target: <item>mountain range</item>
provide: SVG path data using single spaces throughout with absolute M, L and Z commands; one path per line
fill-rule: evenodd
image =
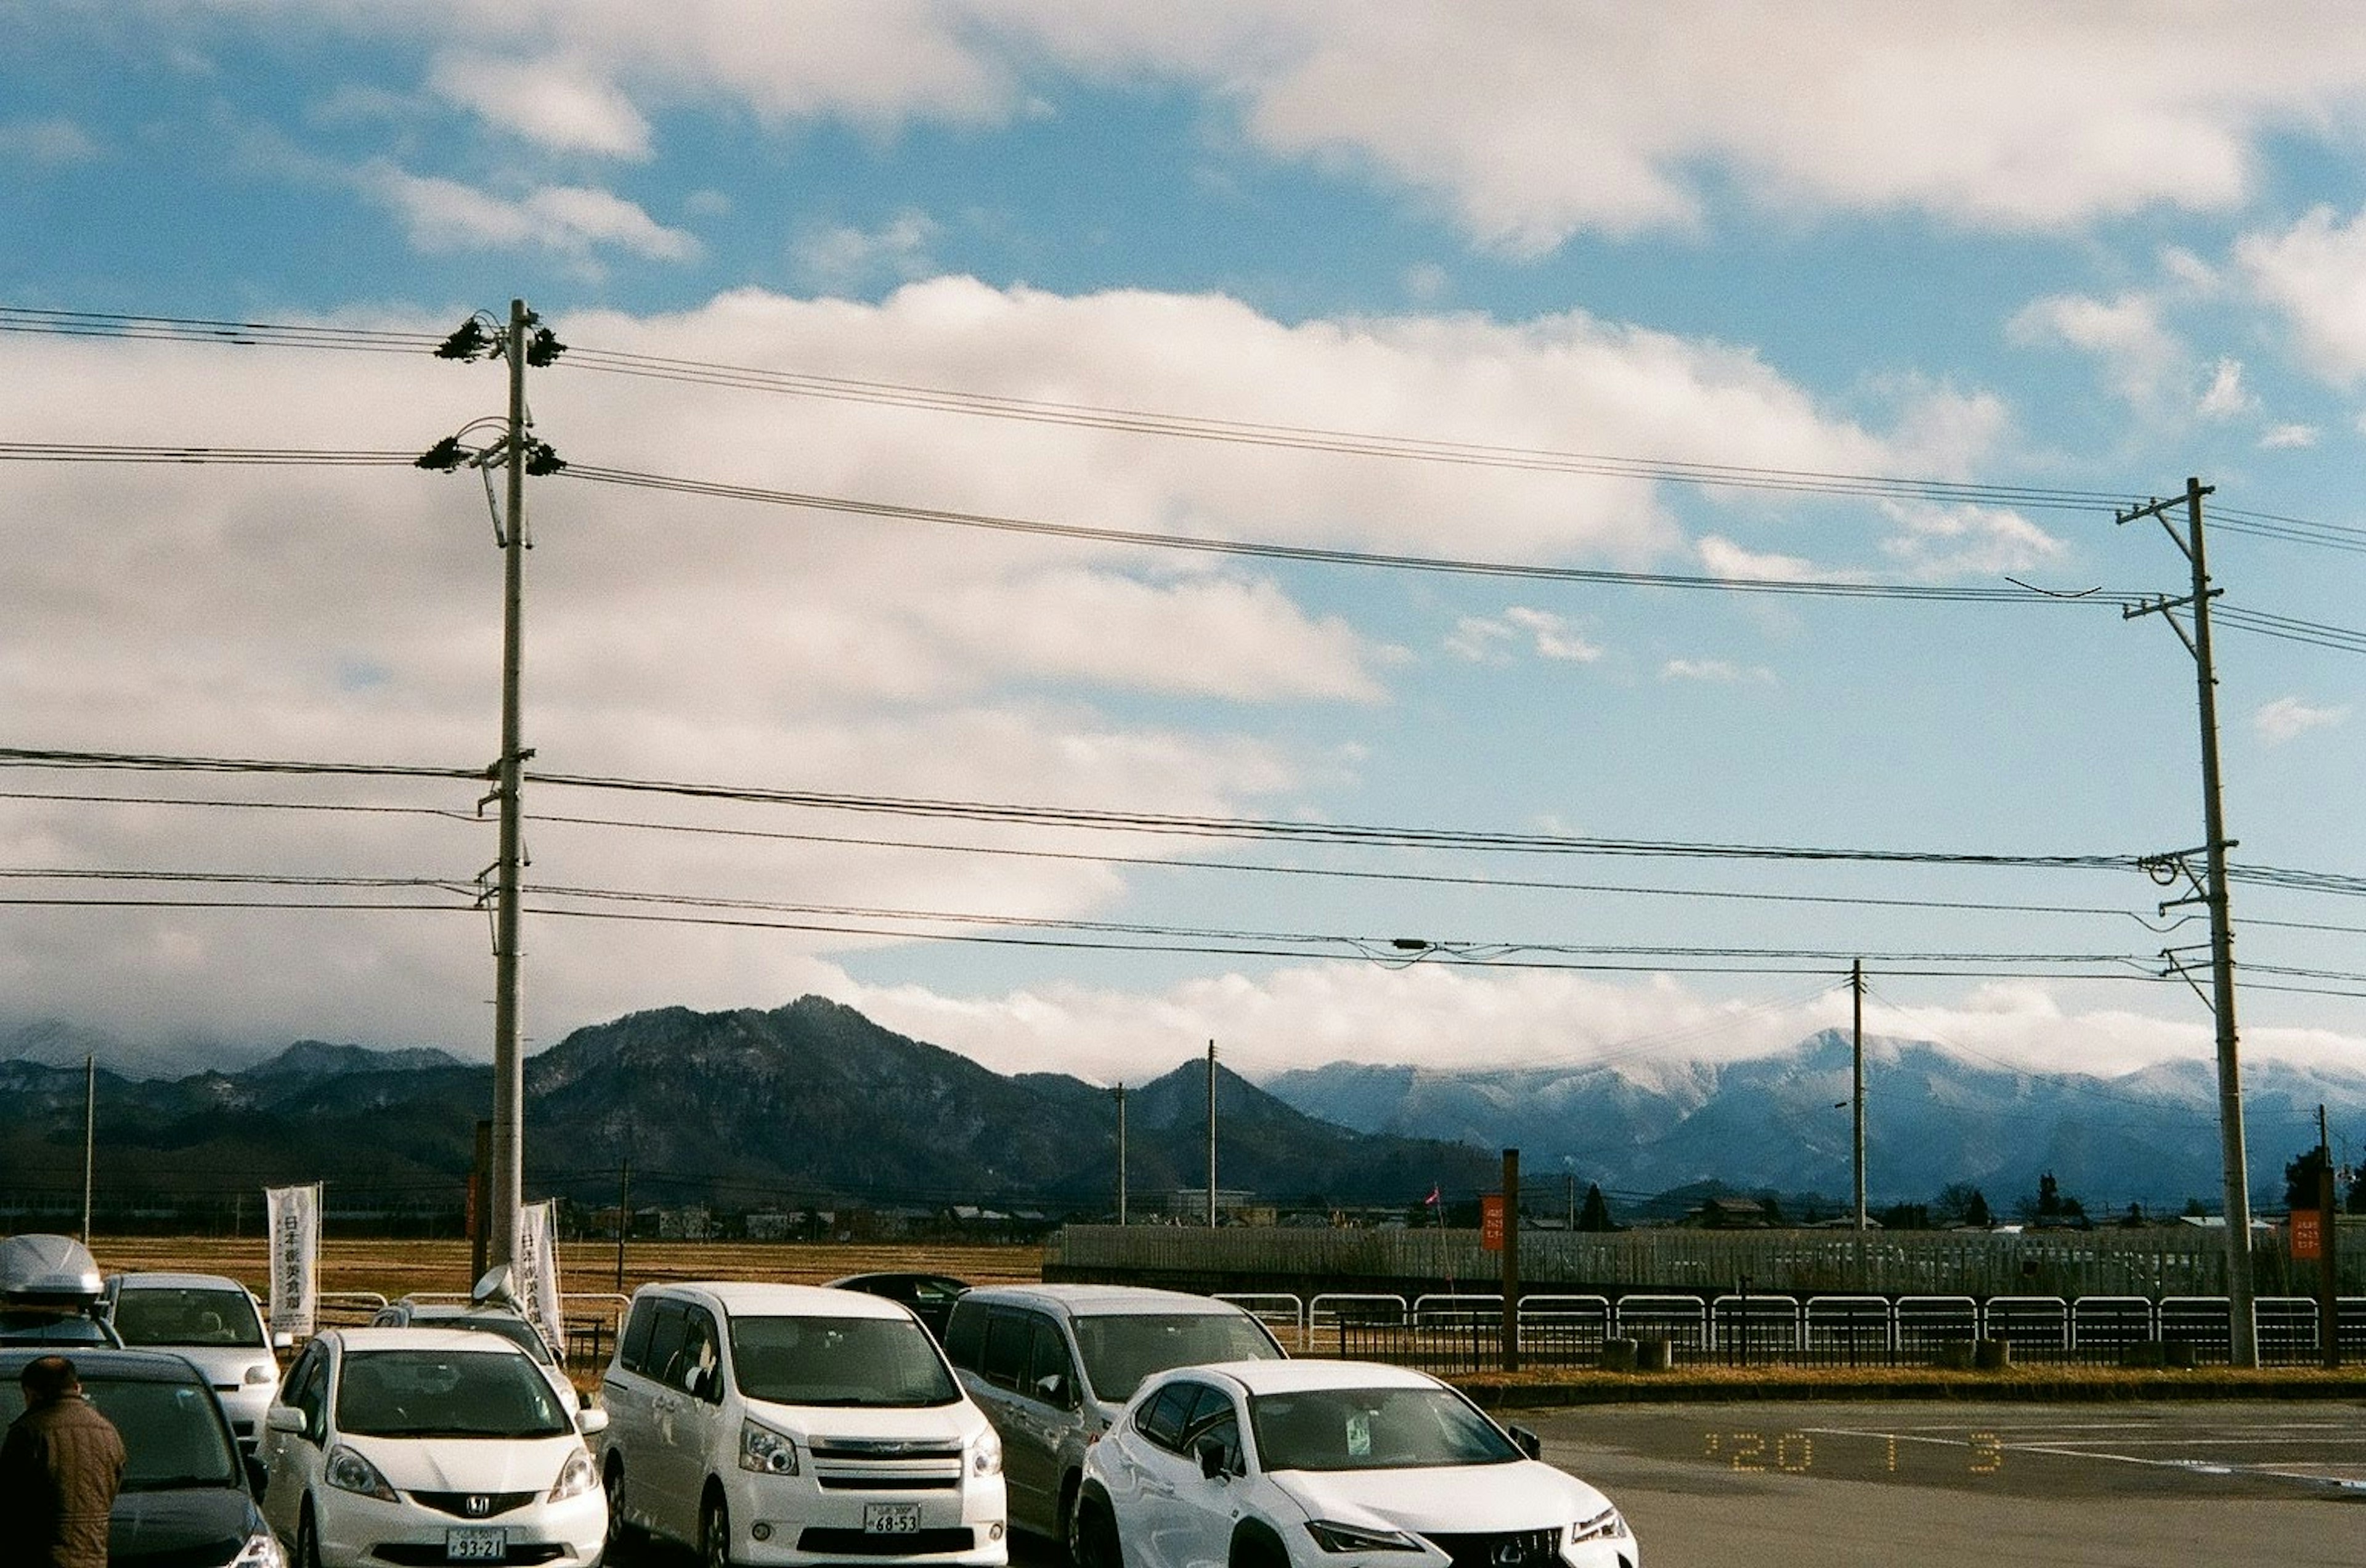
M 627 1161 L 637 1203 L 753 1208 L 974 1205 L 1093 1214 L 1114 1204 L 1118 1109 L 1110 1091 L 1064 1074 L 998 1075 L 952 1052 L 887 1031 L 850 1008 L 810 996 L 772 1011 L 658 1010 L 578 1030 L 526 1063 L 527 1192 L 613 1202 Z M 1844 1200 L 1851 1188 L 1851 1045 L 1829 1032 L 1776 1055 L 1738 1062 L 1465 1071 L 1337 1064 L 1255 1083 L 1218 1069 L 1219 1184 L 1278 1205 L 1417 1205 L 1433 1188 L 1459 1199 L 1496 1186 L 1502 1148 L 1520 1148 L 1530 1208 L 1552 1211 L 1598 1183 L 1620 1219 L 1649 1213 L 1655 1194 L 1727 1191 Z M 455 1213 L 490 1093 L 490 1070 L 441 1051 L 299 1042 L 255 1066 L 164 1078 L 98 1073 L 96 1138 L 102 1208 L 238 1212 L 264 1186 L 325 1179 L 334 1206 L 427 1218 Z M 1913 1042 L 1868 1042 L 1866 1171 L 1872 1202 L 1928 1201 L 1951 1184 L 1973 1185 L 2005 1216 L 2049 1174 L 2092 1214 L 2219 1205 L 2214 1075 L 2204 1063 L 2172 1063 L 2118 1077 L 2013 1072 Z M 0 1059 L 0 1211 L 79 1204 L 84 1103 L 82 1063 Z M 1206 1066 L 1192 1060 L 1126 1094 L 1128 1189 L 1137 1214 L 1205 1182 Z M 2284 1163 L 2313 1144 L 2319 1102 L 2342 1129 L 2366 1116 L 2366 1075 L 2255 1063 L 2246 1074 L 2254 1204 L 2279 1206 Z

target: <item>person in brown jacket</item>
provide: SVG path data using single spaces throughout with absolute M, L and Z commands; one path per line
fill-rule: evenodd
M 0 1443 L 0 1557 L 9 1568 L 107 1568 L 109 1516 L 122 1476 L 126 1453 L 116 1427 L 84 1399 L 75 1367 L 63 1356 L 47 1355 L 27 1363 L 19 1376 L 28 1406 Z

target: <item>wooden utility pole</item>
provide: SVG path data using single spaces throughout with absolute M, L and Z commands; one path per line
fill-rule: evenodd
M 1503 1247 L 1500 1254 L 1502 1306 L 1501 1360 L 1504 1371 L 1514 1372 L 1521 1370 L 1517 1325 L 1517 1301 L 1519 1286 L 1519 1151 L 1515 1148 L 1505 1148 L 1502 1154 Z
M 620 1188 L 617 1215 L 616 1246 L 614 1289 L 620 1295 L 625 1288 L 626 1243 L 631 1221 L 630 1190 L 631 1161 L 628 1153 L 623 1159 L 620 1169 Z
M 1217 1180 L 1218 1177 L 1217 1141 L 1217 1067 L 1215 1041 L 1209 1041 L 1207 1058 L 1207 1127 L 1206 1131 L 1207 1182 L 1206 1222 L 1212 1231 L 1218 1224 Z
M 2117 516 L 2120 525 L 2148 516 L 2156 520 L 2190 561 L 2191 592 L 2178 600 L 2160 596 L 2123 611 L 2124 618 L 2159 613 L 2176 632 L 2194 660 L 2197 681 L 2204 828 L 2203 874 L 2195 878 L 2185 852 L 2156 858 L 2150 864 L 2157 881 L 2169 882 L 2181 873 L 2193 891 L 2162 907 L 2202 902 L 2210 917 L 2211 983 L 2206 999 L 2214 1014 L 2232 1365 L 2246 1369 L 2259 1366 L 2248 1168 L 2241 1097 L 2234 977 L 2233 940 L 2226 875 L 2227 840 L 2223 815 L 2210 604 L 2218 592 L 2209 584 L 2202 499 L 2213 490 L 2190 477 L 2181 499 L 2186 520 L 2182 532 L 2168 519 L 2180 500 L 2157 501 Z M 2174 972 L 2184 973 L 2173 949 L 2166 954 Z M 2180 608 L 2191 614 L 2191 629 L 2176 616 Z

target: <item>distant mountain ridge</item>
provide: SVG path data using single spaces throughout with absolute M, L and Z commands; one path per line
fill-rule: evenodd
M 809 996 L 772 1010 L 651 1010 L 576 1031 L 526 1063 L 529 1190 L 608 1202 L 629 1159 L 637 1201 L 737 1209 L 849 1202 L 916 1207 L 971 1204 L 1096 1213 L 1115 1203 L 1116 1103 L 1110 1091 L 1061 1073 L 997 1074 L 955 1053 L 893 1032 L 846 1006 Z M 1460 1071 L 1341 1063 L 1254 1082 L 1218 1071 L 1219 1184 L 1277 1204 L 1416 1205 L 1434 1185 L 1455 1198 L 1494 1188 L 1501 1148 L 1520 1148 L 1530 1205 L 1550 1210 L 1556 1187 L 1600 1183 L 1623 1219 L 1644 1195 L 1723 1190 L 1845 1197 L 1850 1189 L 1850 1044 L 1830 1031 L 1785 1052 L 1744 1061 Z M 197 1192 L 246 1203 L 259 1186 L 326 1179 L 346 1202 L 392 1212 L 453 1209 L 490 1099 L 490 1070 L 433 1047 L 391 1051 L 303 1040 L 249 1067 L 152 1079 L 98 1070 L 101 1192 L 162 1204 Z M 2214 1075 L 2207 1063 L 2178 1061 L 2116 1077 L 2028 1073 L 1966 1061 L 1927 1043 L 1868 1042 L 1868 1186 L 1873 1203 L 1927 1202 L 1952 1182 L 1978 1186 L 2001 1217 L 2048 1173 L 2100 1218 L 2135 1201 L 2153 1212 L 2219 1203 Z M 84 1066 L 0 1059 L 0 1198 L 79 1193 Z M 1127 1093 L 1129 1199 L 1138 1214 L 1205 1182 L 1206 1067 L 1193 1059 Z M 2338 1128 L 2366 1124 L 2366 1073 L 2303 1070 L 2270 1062 L 2245 1070 L 2254 1204 L 2277 1205 L 2284 1163 L 2315 1141 L 2315 1105 L 2327 1103 Z
M 1654 1068 L 1647 1080 L 1602 1066 L 1462 1072 L 1343 1064 L 1279 1074 L 1265 1087 L 1307 1113 L 1365 1132 L 1445 1138 L 1520 1149 L 1528 1190 L 1563 1176 L 1628 1194 L 1653 1193 L 1709 1180 L 1743 1190 L 1844 1196 L 1852 1190 L 1852 1048 L 1846 1034 L 1830 1030 L 1779 1054 L 1725 1064 L 1692 1063 Z M 2215 1211 L 2222 1192 L 2214 1068 L 2202 1062 L 2165 1063 L 2117 1077 L 2033 1073 L 1969 1062 L 1926 1043 L 1867 1040 L 1867 1181 L 1871 1203 L 1926 1202 L 1951 1182 L 1978 1186 L 2000 1217 L 2046 1173 L 2099 1216 L 2132 1202 L 2173 1212 L 2192 1199 Z M 2315 1107 L 2324 1102 L 2338 1125 L 2366 1126 L 2366 1072 L 2318 1071 L 2263 1061 L 2245 1066 L 2245 1117 L 2254 1205 L 2281 1205 L 2284 1163 L 2315 1142 Z

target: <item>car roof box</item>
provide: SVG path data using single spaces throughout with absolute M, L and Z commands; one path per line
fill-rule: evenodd
M 93 1255 L 81 1242 L 68 1235 L 34 1233 L 0 1238 L 0 1295 L 15 1303 L 90 1303 L 99 1296 L 103 1282 Z

